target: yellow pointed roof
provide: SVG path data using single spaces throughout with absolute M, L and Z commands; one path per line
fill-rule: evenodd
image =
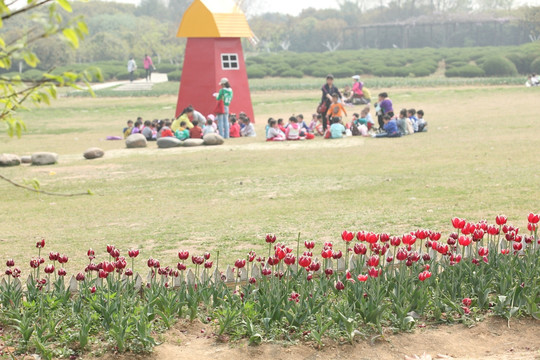
M 249 26 L 244 13 L 236 4 L 233 0 L 194 0 L 184 14 L 183 18 L 177 33 L 177 37 L 200 38 L 233 38 L 244 37 L 251 38 L 253 34 Z

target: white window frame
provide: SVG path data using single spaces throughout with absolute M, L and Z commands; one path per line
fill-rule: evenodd
M 239 55 L 236 53 L 222 53 L 221 56 L 221 62 L 222 70 L 239 70 L 240 68 Z M 231 59 L 232 56 L 236 57 L 236 61 L 232 60 Z M 233 64 L 236 63 L 236 67 L 232 67 Z M 229 67 L 225 67 L 225 64 L 229 64 Z M 227 59 L 224 58 L 227 57 Z

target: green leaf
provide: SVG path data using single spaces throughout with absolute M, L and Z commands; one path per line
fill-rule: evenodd
M 67 0 L 57 0 L 58 4 L 66 11 L 68 12 L 72 12 L 72 8 L 70 4 Z
M 62 32 L 65 37 L 73 48 L 78 48 L 79 44 L 79 39 L 76 33 L 73 29 L 69 28 L 67 28 L 62 31 Z

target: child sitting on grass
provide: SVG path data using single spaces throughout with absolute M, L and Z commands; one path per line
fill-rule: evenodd
M 131 134 L 137 134 L 141 132 L 142 120 L 137 120 L 134 125 L 132 129 Z
M 267 124 L 265 128 L 265 134 L 268 139 L 268 132 L 271 127 L 271 125 L 270 124 L 272 120 L 275 120 L 271 117 L 267 120 Z
M 298 124 L 298 120 L 295 116 L 291 116 L 289 119 L 289 123 L 287 127 L 285 132 L 287 141 L 288 140 L 299 140 L 303 138 L 300 135 L 300 127 Z
M 203 137 L 208 134 L 214 133 L 216 132 L 213 126 L 213 120 L 209 118 L 206 120 L 206 124 L 203 128 Z
M 149 141 L 156 140 L 152 138 L 153 133 L 152 132 L 152 122 L 148 120 L 147 119 L 144 123 L 144 126 L 142 130 L 141 129 L 141 134 L 145 136 L 146 140 Z
M 338 102 L 339 98 L 338 94 L 333 94 L 332 97 L 332 103 L 329 108 L 327 112 L 327 115 L 329 119 L 338 119 L 338 121 L 342 120 L 343 117 L 348 115 L 345 109 L 342 104 Z
M 368 136 L 368 132 L 367 121 L 365 118 L 361 118 L 359 114 L 354 112 L 353 117 L 350 129 L 353 136 Z
M 183 141 L 189 138 L 190 137 L 190 133 L 188 129 L 187 130 L 187 125 L 185 121 L 181 121 L 178 130 L 176 130 L 175 135 L 176 138 L 182 141 Z
M 201 139 L 203 136 L 203 131 L 199 125 L 198 127 L 199 123 L 197 119 L 194 119 L 192 122 L 193 126 L 190 130 L 189 128 L 189 136 L 190 138 Z
M 131 133 L 133 129 L 133 124 L 134 124 L 132 120 L 128 120 L 127 123 L 127 127 L 124 128 L 123 131 L 124 138 L 128 138 L 127 137 L 132 134 Z
M 241 135 L 244 137 L 256 137 L 256 133 L 253 125 L 250 120 L 247 116 L 243 116 L 240 118 L 244 126 L 241 130 Z
M 413 131 L 412 126 L 410 119 L 407 116 L 407 111 L 406 109 L 402 109 L 397 120 L 397 124 L 401 135 L 409 135 L 413 133 L 414 133 L 414 129 Z M 412 133 L 411 132 L 412 129 Z
M 335 117 L 330 120 L 331 125 L 328 131 L 329 132 L 329 136 L 325 136 L 326 138 L 337 139 L 343 138 L 344 133 L 345 134 L 346 130 L 343 124 L 341 124 L 338 118 Z
M 278 124 L 279 129 L 284 133 L 286 133 L 286 129 L 284 125 L 284 120 L 281 118 L 279 118 L 277 122 Z
M 424 119 L 424 111 L 422 110 L 418 110 L 417 114 L 418 116 L 417 125 L 418 123 L 418 132 L 426 132 L 427 130 L 427 123 Z
M 170 121 L 166 119 L 165 123 L 164 121 L 164 126 L 163 126 L 158 134 L 157 138 L 164 137 L 174 137 L 174 134 L 171 129 L 171 123 Z
M 418 132 L 418 123 L 417 125 L 418 118 L 414 115 L 416 115 L 416 110 L 414 109 L 410 109 L 408 110 L 407 111 L 407 117 L 410 119 L 414 132 Z
M 310 132 L 310 129 L 306 122 L 304 120 L 304 116 L 301 114 L 300 114 L 296 116 L 301 132 L 303 132 L 305 136 L 305 134 Z
M 230 122 L 230 127 L 229 134 L 230 138 L 238 138 L 241 136 L 240 131 L 240 126 L 237 122 L 237 120 L 235 116 L 233 116 L 229 118 Z
M 282 141 L 286 140 L 285 134 L 280 130 L 277 124 L 277 120 L 271 119 L 269 123 L 270 128 L 269 129 L 266 136 L 266 141 Z
M 383 127 L 385 132 L 377 134 L 373 134 L 372 137 L 376 138 L 389 137 L 393 138 L 396 137 L 401 137 L 401 133 L 399 132 L 396 120 L 391 118 L 389 115 L 384 115 L 383 118 L 383 123 L 384 123 Z

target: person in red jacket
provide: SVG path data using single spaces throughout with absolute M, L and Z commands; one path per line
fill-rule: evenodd
M 195 139 L 200 139 L 203 137 L 203 133 L 202 128 L 198 126 L 198 120 L 194 119 L 192 122 L 193 126 L 194 127 L 189 130 L 190 134 L 190 138 Z
M 230 121 L 230 125 L 229 136 L 232 138 L 236 138 L 240 137 L 240 127 L 235 116 L 231 116 L 229 120 Z

